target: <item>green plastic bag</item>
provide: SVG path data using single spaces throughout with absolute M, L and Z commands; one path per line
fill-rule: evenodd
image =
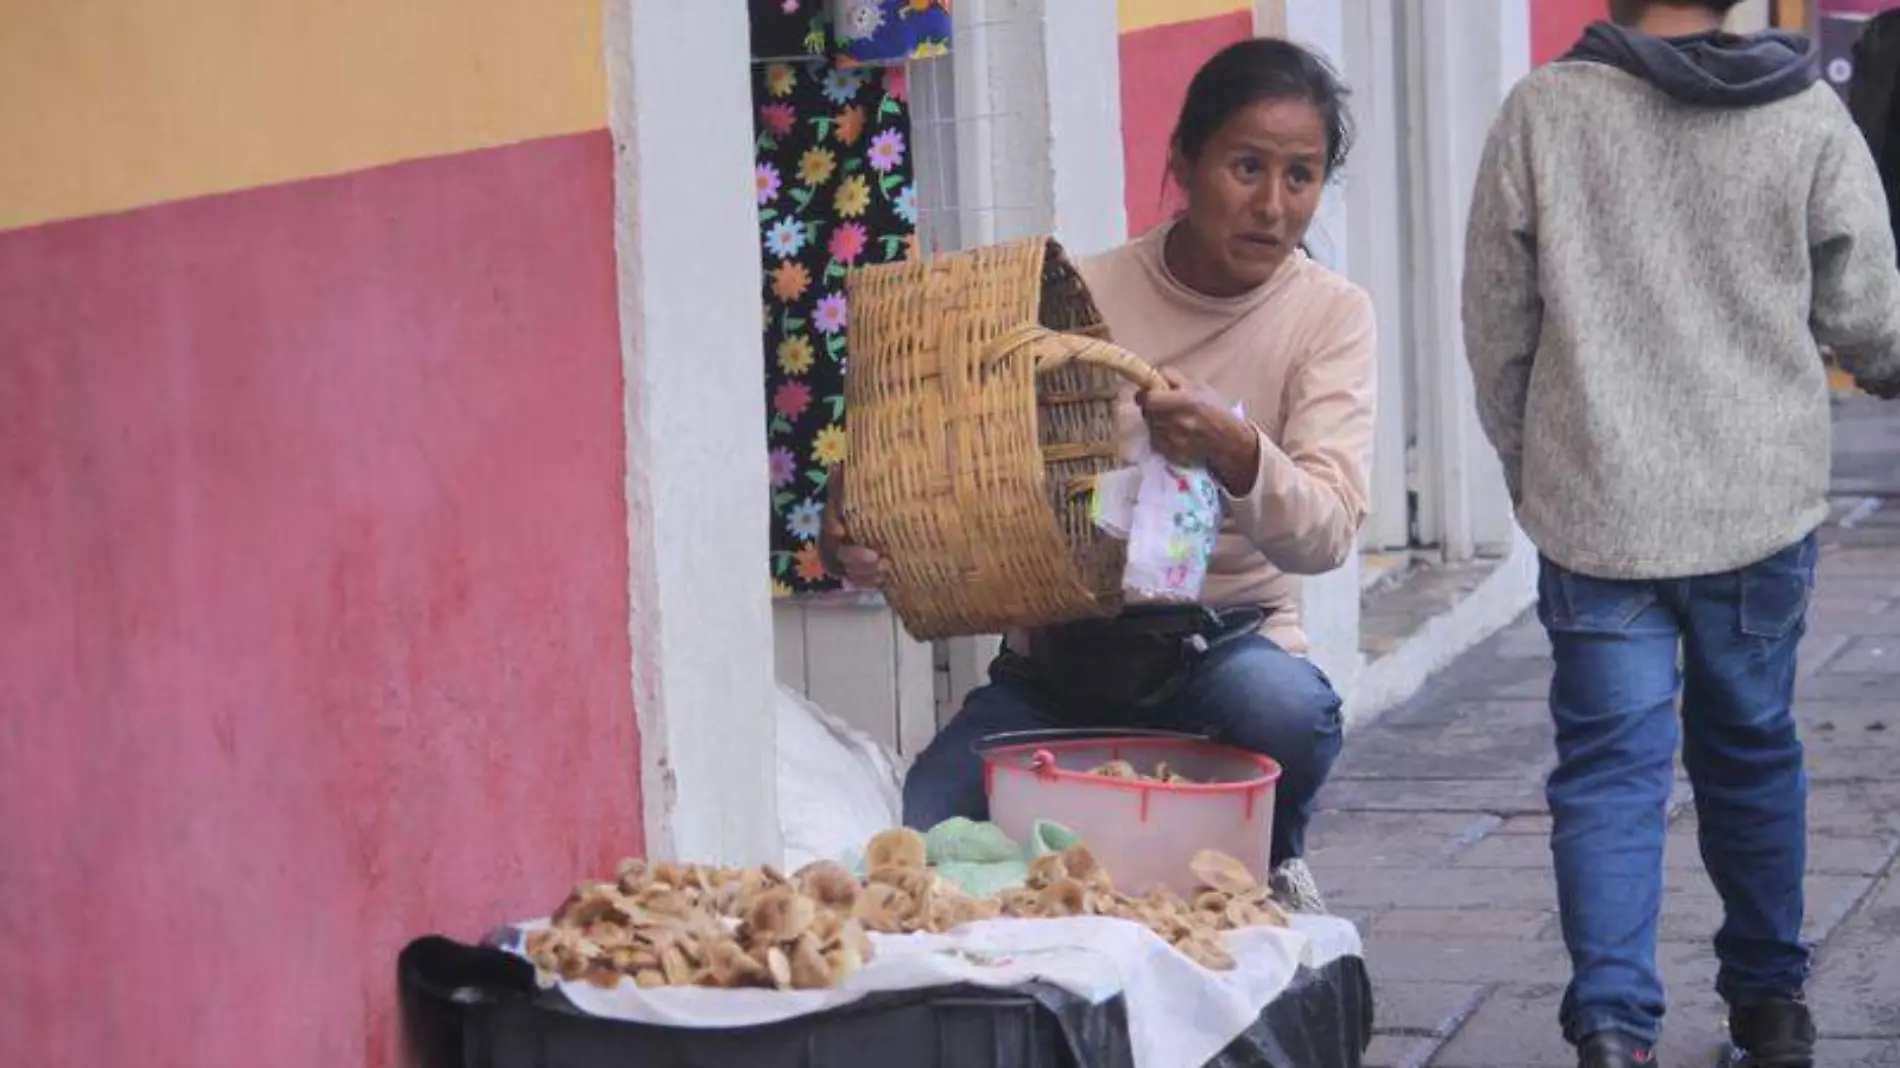
M 1032 825 L 1028 843 L 1015 843 L 993 823 L 978 823 L 958 816 L 938 825 L 926 834 L 927 859 L 940 877 L 975 897 L 987 897 L 1025 885 L 1030 864 L 1039 857 L 1064 850 L 1079 843 L 1079 837 L 1061 825 L 1041 820 Z

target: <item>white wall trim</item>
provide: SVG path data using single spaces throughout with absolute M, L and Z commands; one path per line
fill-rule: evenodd
M 761 282 L 753 167 L 749 37 L 745 5 L 672 0 L 610 0 L 607 11 L 610 118 L 616 153 L 616 225 L 624 377 L 633 691 L 641 735 L 644 814 L 649 854 L 723 863 L 778 861 L 783 837 L 778 823 L 772 617 L 768 581 L 768 491 L 759 317 Z M 691 85 L 693 107 L 681 107 L 682 87 Z
M 1410 525 L 1407 461 L 1407 294 L 1405 273 L 1398 250 L 1404 245 L 1406 188 L 1399 33 L 1392 0 L 1347 0 L 1345 19 L 1345 60 L 1352 89 L 1358 139 L 1343 182 L 1348 207 L 1347 246 L 1354 279 L 1368 291 L 1378 316 L 1378 408 L 1371 471 L 1371 509 L 1363 542 L 1373 550 L 1397 550 L 1409 545 Z
M 1352 693 L 1365 663 L 1361 647 L 1361 562 L 1355 552 L 1341 568 L 1324 575 L 1307 577 L 1301 580 L 1302 624 L 1309 640 L 1311 659 L 1328 675 L 1342 695 Z M 1351 49 L 1348 35 L 1349 17 L 1338 0 L 1287 0 L 1282 9 L 1286 38 L 1324 54 L 1349 83 L 1358 75 L 1356 63 L 1364 60 Z M 1364 206 L 1350 175 L 1342 175 L 1339 182 L 1326 191 L 1322 206 L 1308 234 L 1308 243 L 1317 260 L 1358 281 L 1363 265 L 1354 258 L 1352 235 Z M 1371 184 L 1387 180 L 1373 171 L 1361 170 L 1358 164 L 1349 163 L 1349 170 Z M 1347 0 L 1348 5 L 1363 5 L 1367 0 Z
M 1041 94 L 1047 102 L 1047 137 L 1053 230 L 1067 249 L 1080 256 L 1115 248 L 1127 240 L 1125 176 L 1126 157 L 1121 116 L 1120 37 L 1117 0 L 1043 0 L 1044 85 Z
M 1529 16 L 1525 0 L 1486 0 L 1458 6 L 1455 18 L 1449 4 L 1402 6 L 1409 135 L 1407 149 L 1412 188 L 1410 270 L 1413 279 L 1414 381 L 1419 382 L 1420 528 L 1425 541 L 1437 544 L 1448 561 L 1470 560 L 1480 549 L 1501 549 L 1511 544 L 1513 524 L 1500 470 L 1477 422 L 1474 390 L 1463 350 L 1460 315 L 1464 233 L 1470 197 L 1488 131 L 1500 103 L 1529 67 Z

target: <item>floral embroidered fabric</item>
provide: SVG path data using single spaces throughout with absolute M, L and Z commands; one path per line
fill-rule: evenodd
M 772 517 L 771 570 L 774 596 L 835 590 L 840 584 L 826 575 L 816 547 L 829 477 L 846 452 L 843 387 L 849 314 L 843 281 L 850 268 L 901 260 L 915 252 L 917 209 L 911 157 L 906 73 L 902 68 L 840 68 L 821 63 L 777 63 L 755 67 L 756 181 L 764 272 L 763 321 Z

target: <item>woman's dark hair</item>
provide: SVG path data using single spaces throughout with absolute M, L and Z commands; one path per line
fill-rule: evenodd
M 1237 42 L 1211 57 L 1197 72 L 1189 85 L 1172 140 L 1172 148 L 1188 161 L 1194 161 L 1214 134 L 1238 111 L 1261 101 L 1298 100 L 1311 104 L 1321 116 L 1327 135 L 1326 171 L 1329 178 L 1344 166 L 1353 141 L 1353 122 L 1346 102 L 1351 92 L 1328 62 L 1317 53 L 1284 39 L 1262 37 Z

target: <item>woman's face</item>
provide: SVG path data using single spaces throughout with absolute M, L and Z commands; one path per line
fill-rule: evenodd
M 1193 160 L 1177 155 L 1172 162 L 1173 176 L 1187 194 L 1179 268 L 1184 282 L 1211 295 L 1237 295 L 1264 284 L 1299 246 L 1320 203 L 1326 177 L 1327 131 L 1320 110 L 1301 99 L 1262 100 L 1238 110 L 1211 136 Z

